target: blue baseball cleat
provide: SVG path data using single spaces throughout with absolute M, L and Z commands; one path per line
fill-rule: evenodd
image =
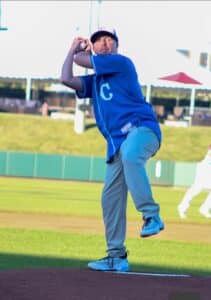
M 127 253 L 125 256 L 119 257 L 112 257 L 108 256 L 99 260 L 88 263 L 88 268 L 93 269 L 91 270 L 106 271 L 112 271 L 127 272 L 131 269 L 130 268 L 127 257 Z
M 160 231 L 164 229 L 164 223 L 162 221 L 159 216 L 153 216 L 155 217 L 151 217 L 144 219 L 144 223 L 140 234 L 142 238 L 143 237 L 148 237 L 152 235 L 158 234 Z

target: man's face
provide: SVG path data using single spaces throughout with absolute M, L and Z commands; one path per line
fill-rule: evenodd
M 118 46 L 116 40 L 111 37 L 112 36 L 107 35 L 103 35 L 103 36 L 98 37 L 96 41 L 93 44 L 93 51 L 97 54 L 113 54 L 117 53 L 117 48 Z

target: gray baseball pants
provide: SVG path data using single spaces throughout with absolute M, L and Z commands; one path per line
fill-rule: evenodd
M 126 139 L 122 144 L 119 152 L 115 157 L 113 162 L 107 165 L 105 183 L 102 194 L 102 207 L 108 256 L 117 257 L 124 255 L 126 251 L 126 248 L 124 244 L 126 236 L 126 217 L 127 199 L 128 189 L 130 193 L 137 211 L 141 212 L 143 217 L 147 218 L 159 214 L 159 205 L 154 201 L 151 188 L 145 168 L 145 164 L 150 157 L 156 153 L 159 148 L 159 143 L 157 138 L 153 131 L 146 127 L 135 127 L 129 133 Z

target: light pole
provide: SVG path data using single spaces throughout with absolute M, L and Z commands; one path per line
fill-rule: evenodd
M 90 36 L 92 32 L 100 27 L 101 9 L 101 5 L 103 1 L 104 0 L 94 0 L 96 1 L 90 0 L 89 17 L 89 34 Z
M 97 23 L 98 29 L 100 27 L 100 23 L 101 11 L 101 4 L 103 0 L 97 0 L 98 4 L 98 8 L 97 19 Z
M 88 97 L 87 99 L 76 99 L 76 103 L 74 121 L 74 128 L 75 132 L 79 134 L 84 132 L 85 128 L 85 110 L 88 105 L 90 105 Z M 93 2 L 95 1 L 90 0 L 89 15 L 89 33 L 88 31 L 89 36 L 90 36 L 93 30 Z M 98 29 L 100 26 L 100 5 L 102 2 L 102 0 L 97 0 L 98 5 L 97 10 L 97 16 L 96 23 Z M 85 71 L 85 75 L 88 75 L 88 70 L 86 67 Z M 79 29 L 77 26 L 76 31 L 80 30 Z
M 85 112 L 81 109 L 81 105 L 85 104 L 84 103 L 84 99 L 80 99 L 76 96 L 75 112 L 74 117 L 74 131 L 79 134 L 83 133 L 85 129 Z M 76 27 L 76 32 L 80 31 L 79 30 L 79 27 Z M 86 68 L 85 73 L 86 75 L 87 70 Z
M 9 28 L 5 27 L 2 27 L 1 23 L 2 13 L 1 4 L 1 0 L 0 1 L 0 31 L 5 31 Z

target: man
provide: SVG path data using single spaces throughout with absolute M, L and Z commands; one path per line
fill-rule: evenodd
M 195 179 L 193 185 L 188 189 L 183 198 L 181 202 L 178 206 L 178 212 L 180 217 L 182 218 L 186 218 L 186 212 L 188 209 L 193 198 L 201 192 L 201 191 L 206 190 L 211 190 L 211 145 L 208 145 L 208 150 L 203 160 L 201 161 L 197 164 L 196 173 Z M 207 197 L 200 207 L 199 210 L 200 213 L 207 218 L 211 218 L 211 193 L 210 191 Z
M 161 140 L 161 131 L 151 105 L 146 102 L 142 92 L 134 65 L 130 59 L 117 53 L 119 42 L 115 30 L 101 28 L 91 35 L 91 43 L 87 40 L 77 36 L 73 41 L 62 68 L 61 82 L 66 85 L 76 90 L 78 97 L 83 98 L 92 98 L 97 126 L 107 141 L 107 167 L 104 187 L 102 194 L 102 205 L 108 256 L 102 259 L 89 263 L 88 267 L 95 270 L 110 271 L 129 271 L 129 264 L 127 258 L 127 251 L 125 245 L 127 192 L 130 191 L 137 210 L 142 213 L 144 223 L 140 234 L 143 238 L 158 233 L 165 227 L 159 216 L 159 206 L 153 199 L 151 188 L 145 169 L 145 165 L 148 159 L 156 153 L 160 146 Z M 73 62 L 83 67 L 93 69 L 94 74 L 77 77 L 73 75 Z

